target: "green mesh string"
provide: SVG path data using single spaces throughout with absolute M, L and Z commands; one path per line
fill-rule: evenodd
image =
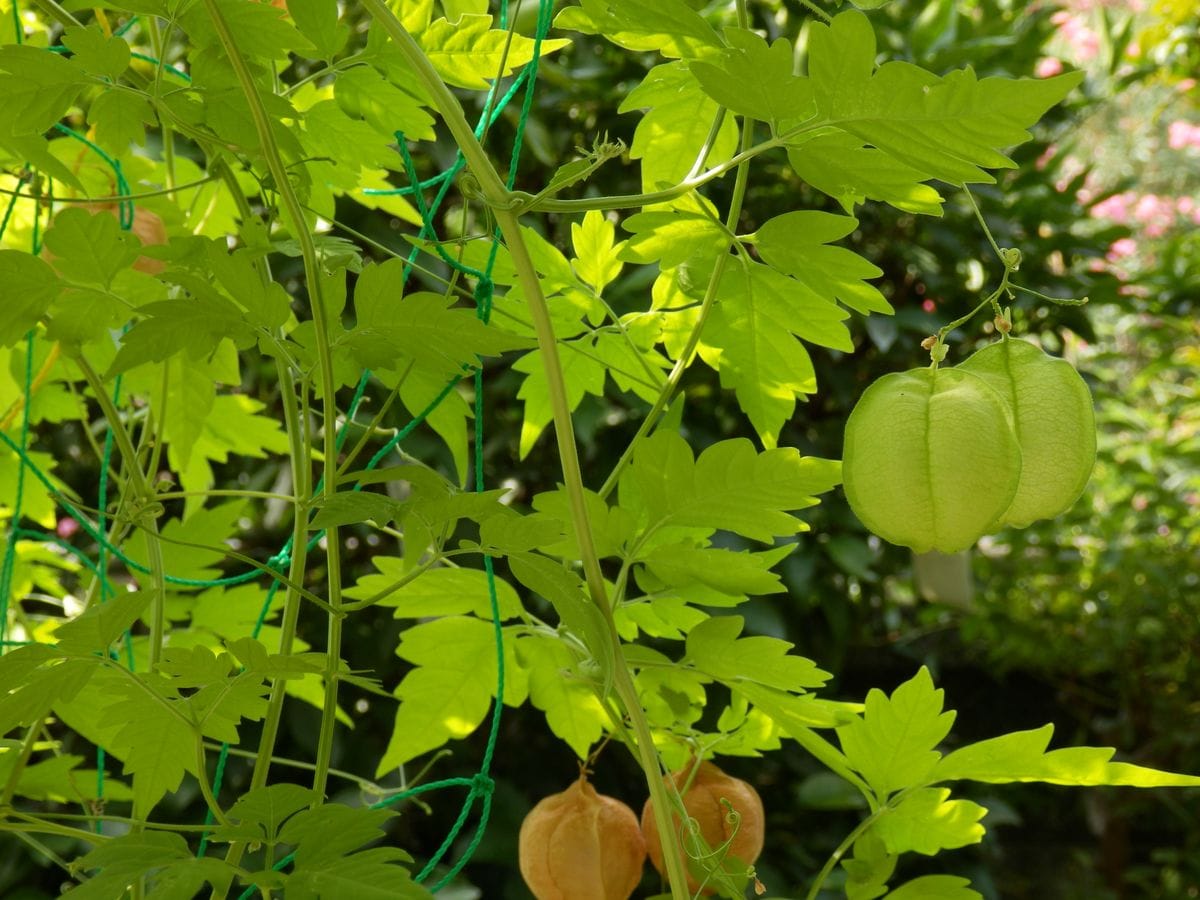
M 96 526 L 58 490 L 28 457 L 29 405 L 26 401 L 19 443 L 0 432 L 0 440 L 20 459 L 14 527 L 19 516 L 25 471 L 29 471 L 99 546 L 97 563 L 93 566 L 77 548 L 48 534 L 25 529 L 11 528 L 0 576 L 0 611 L 6 614 L 18 536 L 55 543 L 79 559 L 100 579 L 100 600 L 105 603 L 112 591 L 106 576 L 110 555 L 132 571 L 147 575 L 151 570 L 121 552 L 106 536 L 108 476 L 113 443 L 112 430 L 107 434 L 102 459 Z M 390 806 L 412 796 L 443 788 L 464 787 L 469 790 L 458 816 L 436 853 L 415 878 L 424 881 L 452 847 L 479 799 L 481 816 L 462 857 L 432 889 L 437 891 L 458 874 L 477 848 L 489 821 L 494 783 L 489 775 L 498 737 L 505 680 L 503 638 L 491 557 L 484 558 L 494 628 L 498 670 L 497 687 L 487 744 L 479 773 L 471 778 L 456 778 L 427 783 L 379 802 L 374 807 Z M 410 184 L 391 190 L 366 190 L 367 194 L 394 194 L 415 196 L 422 220 L 419 238 L 432 240 L 439 256 L 456 271 L 475 279 L 476 314 L 485 324 L 490 318 L 493 287 L 491 275 L 501 241 L 495 233 L 487 264 L 482 272 L 451 258 L 437 240 L 433 222 L 457 174 L 466 166 L 461 151 L 447 171 L 424 181 L 419 180 L 402 132 L 396 135 Z M 534 91 L 541 46 L 550 25 L 552 2 L 540 0 L 533 59 L 493 106 L 500 80 L 491 85 L 475 134 L 480 139 L 524 86 L 525 92 L 509 163 L 508 188 L 513 187 Z M 448 380 L 437 396 L 375 454 L 365 468 L 373 469 L 441 404 L 465 374 L 473 374 L 475 391 L 474 491 L 484 490 L 483 463 L 484 425 L 483 362 Z M 191 579 L 165 575 L 167 583 L 190 587 L 228 586 L 250 582 L 266 572 L 278 575 L 290 564 L 291 539 L 260 568 L 217 579 Z M 86 145 L 113 169 L 117 196 L 127 197 L 131 192 L 119 162 L 82 135 L 60 124 L 55 126 L 60 132 Z M 252 633 L 258 637 L 281 581 L 274 577 Z M 347 423 L 352 422 L 371 374 L 365 371 L 348 411 Z M 33 331 L 27 336 L 26 397 L 32 396 Z M 134 207 L 130 198 L 119 203 L 119 222 L 126 231 L 132 226 Z M 184 81 L 191 80 L 185 72 L 136 51 L 130 55 L 157 65 Z M 219 791 L 229 753 L 225 744 L 218 760 L 213 790 Z M 97 748 L 98 796 L 103 798 L 104 749 Z M 13 195 L 0 223 L 0 237 L 6 228 L 18 197 Z M 24 39 L 17 4 L 12 9 L 18 43 Z M 39 221 L 35 214 L 33 233 L 34 253 L 40 246 Z M 412 250 L 404 274 L 405 282 L 421 249 Z M 125 649 L 130 669 L 134 666 L 129 633 L 125 634 Z M 500 3 L 499 27 L 507 28 L 508 7 Z M 114 34 L 123 36 L 137 21 L 135 16 L 122 25 Z M 426 204 L 422 191 L 437 186 L 433 201 Z M 349 433 L 346 426 L 336 435 L 339 450 Z M 317 545 L 325 532 L 317 532 L 308 543 L 309 550 Z M 120 379 L 114 384 L 114 404 L 119 403 Z M 209 836 L 205 831 L 198 854 L 203 856 Z M 0 614 L 0 643 L 7 617 Z M 276 863 L 277 870 L 292 860 L 290 855 Z M 241 896 L 248 897 L 256 891 L 252 886 Z

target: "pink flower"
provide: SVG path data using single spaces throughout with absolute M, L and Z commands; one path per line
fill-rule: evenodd
M 927 313 L 932 313 L 935 311 L 936 307 L 934 300 L 926 298 L 922 303 L 922 310 Z
M 1136 221 L 1143 225 L 1146 235 L 1150 237 L 1161 237 L 1175 224 L 1176 208 L 1175 202 L 1171 198 L 1148 194 L 1139 198 L 1133 210 L 1133 216 Z
M 1130 204 L 1134 197 L 1132 192 L 1115 194 L 1101 201 L 1090 208 L 1089 212 L 1092 217 L 1106 219 L 1119 224 L 1127 224 L 1130 216 Z
M 1180 120 L 1169 123 L 1168 129 L 1168 146 L 1172 149 L 1179 150 L 1191 147 L 1200 148 L 1200 125 L 1194 125 L 1188 122 Z
M 1134 207 L 1133 211 L 1133 215 L 1136 220 L 1144 224 L 1152 220 L 1159 215 L 1161 205 L 1159 199 L 1156 195 L 1151 194 L 1147 194 L 1140 197 Z
M 1100 39 L 1098 34 L 1086 25 L 1081 15 L 1074 15 L 1066 11 L 1060 11 L 1051 16 L 1051 22 L 1058 26 L 1058 34 L 1070 47 L 1077 62 L 1086 62 L 1096 57 L 1099 51 Z
M 1122 238 L 1115 241 L 1111 244 L 1105 257 L 1111 262 L 1117 262 L 1136 253 L 1137 249 L 1136 242 L 1131 238 Z
M 77 520 L 70 517 L 66 517 L 57 521 L 56 532 L 57 536 L 64 539 L 68 539 L 80 530 L 80 526 Z
M 1041 78 L 1048 78 L 1060 74 L 1064 68 L 1061 60 L 1056 57 L 1042 57 L 1036 64 L 1034 72 L 1036 77 Z

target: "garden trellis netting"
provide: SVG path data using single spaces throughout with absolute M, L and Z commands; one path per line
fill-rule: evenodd
M 836 530 L 801 513 L 843 481 L 842 463 L 787 446 L 802 427 L 841 433 L 843 420 L 801 402 L 829 388 L 830 353 L 846 359 L 868 340 L 859 323 L 898 312 L 860 234 L 860 207 L 877 204 L 909 217 L 954 214 L 980 227 L 964 262 L 1000 278 L 963 298 L 930 337 L 902 324 L 887 368 L 928 365 L 948 385 L 965 331 L 990 325 L 1009 341 L 1038 341 L 1020 304 L 1064 302 L 1027 284 L 1033 248 L 1000 246 L 988 225 L 1007 151 L 1083 80 L 1078 71 L 1036 80 L 882 60 L 872 13 L 766 1 L 597 0 L 490 3 L 474 0 L 130 0 L 94 7 L 1 0 L 0 152 L 5 164 L 0 284 L 17 286 L 0 310 L 0 512 L 8 516 L 0 578 L 0 840 L 25 844 L 24 865 L 62 869 L 79 900 L 250 897 L 422 896 L 496 873 L 468 859 L 499 861 L 504 891 L 528 870 L 527 848 L 508 846 L 522 804 L 555 789 L 553 767 L 504 782 L 515 756 L 499 727 L 503 704 L 534 707 L 535 719 L 505 717 L 530 767 L 555 759 L 648 811 L 682 810 L 691 776 L 741 764 L 751 799 L 749 760 L 786 746 L 854 799 L 817 858 L 763 860 L 762 882 L 810 900 L 843 878 L 851 895 L 887 891 L 903 854 L 935 855 L 982 841 L 984 805 L 951 792 L 955 781 L 1194 787 L 1200 779 L 1114 761 L 1108 748 L 1049 748 L 1053 725 L 966 743 L 929 668 L 861 702 L 831 697 L 821 641 L 764 635 L 756 610 L 799 591 L 782 561 L 795 549 L 819 558 Z M 676 900 L 701 881 L 730 899 L 760 886 L 757 853 L 627 808 L 621 891 L 655 888 L 647 853 Z M 871 510 L 899 513 L 946 469 L 967 494 L 986 472 L 987 437 L 968 427 L 949 443 L 983 453 L 922 462 L 919 441 L 899 453 L 895 473 L 860 490 L 854 540 L 920 541 L 930 524 L 890 537 Z M 986 420 L 1008 443 L 1006 489 L 1040 468 L 994 390 Z M 963 877 L 918 874 L 893 894 L 977 899 Z M 726 825 L 770 846 L 770 803 L 764 817 L 723 816 Z M 887 394 L 865 430 L 885 435 L 907 400 Z M 612 98 L 582 80 L 590 66 L 621 73 Z M 341 737 L 352 711 L 383 740 Z M 435 828 L 418 835 L 413 814 L 436 797 Z M 860 368 L 833 393 L 889 377 Z M 981 514 L 961 542 L 1001 521 Z M 854 480 L 853 441 L 845 441 L 845 481 Z M 358 774 L 382 748 L 373 781 Z M 544 860 L 564 856 L 553 832 Z M 331 778 L 362 789 L 334 794 Z
M 17 458 L 16 495 L 0 573 L 0 647 L 20 646 L 29 642 L 8 640 L 9 601 L 18 540 L 48 542 L 80 560 L 96 578 L 102 605 L 115 593 L 108 574 L 110 557 L 125 566 L 130 574 L 151 574 L 150 569 L 127 556 L 106 537 L 108 482 L 114 439 L 112 427 L 105 436 L 94 520 L 62 493 L 27 455 L 30 444 L 29 408 L 36 382 L 33 367 L 36 332 L 26 335 L 24 400 L 19 406 L 22 423 L 16 443 L 1 430 L 0 437 Z M 443 779 L 396 792 L 372 806 L 381 809 L 431 791 L 454 787 L 467 788 L 461 811 L 445 839 L 414 880 L 425 881 L 450 850 L 478 801 L 479 810 L 474 832 L 464 852 L 433 886 L 435 891 L 453 879 L 468 861 L 484 835 L 491 809 L 493 782 L 489 774 L 497 743 L 504 692 L 504 648 L 491 557 L 483 557 L 493 615 L 498 677 L 486 748 L 475 777 Z M 422 181 L 407 148 L 406 136 L 398 130 L 394 135 L 410 185 L 393 189 L 367 189 L 374 195 L 394 194 L 414 198 L 422 220 L 417 239 L 430 242 L 440 259 L 452 269 L 473 279 L 477 316 L 486 324 L 490 316 L 493 285 L 491 275 L 499 245 L 499 230 L 493 234 L 492 250 L 482 271 L 465 264 L 446 253 L 436 235 L 435 217 L 466 161 L 460 151 L 445 172 Z M 550 25 L 552 2 L 540 0 L 531 60 L 501 92 L 502 78 L 493 81 L 475 135 L 481 139 L 515 97 L 522 96 L 510 157 L 507 187 L 514 187 L 526 126 L 535 93 L 541 46 Z M 19 525 L 27 476 L 45 489 L 99 547 L 94 563 L 83 551 L 60 537 Z M 257 640 L 291 557 L 291 540 L 262 565 L 237 574 L 210 580 L 164 575 L 166 582 L 188 588 L 229 587 L 268 577 L 272 580 L 251 635 Z M 121 229 L 128 232 L 133 226 L 136 195 L 130 189 L 119 162 L 82 134 L 60 124 L 54 127 L 85 145 L 111 167 L 115 193 Z M 474 491 L 484 491 L 483 447 L 486 416 L 482 361 L 461 376 L 475 379 Z M 455 377 L 416 415 L 370 458 L 364 469 L 375 470 L 429 416 L 461 380 Z M 44 198 L 12 192 L 0 224 L 1 238 L 17 203 L 22 200 L 46 207 L 48 218 L 53 212 L 52 186 Z M 352 423 L 371 379 L 371 370 L 363 370 L 345 418 Z M 96 748 L 97 804 L 104 802 L 105 749 Z M 221 746 L 212 789 L 219 794 L 230 744 Z M 20 10 L 15 0 L 11 10 L 18 43 L 24 38 Z M 133 670 L 134 659 L 127 630 L 124 637 L 126 666 Z M 114 32 L 117 37 L 129 33 L 139 21 L 133 16 Z M 500 3 L 499 29 L 508 29 L 509 5 Z M 421 251 L 416 246 L 409 254 L 402 285 Z M 35 214 L 32 253 L 41 251 L 38 220 Z M 198 842 L 197 856 L 204 857 L 209 837 L 205 831 Z M 120 402 L 122 380 L 118 375 L 113 390 L 113 405 Z M 319 547 L 325 530 L 316 530 L 307 549 Z M 345 426 L 337 433 L 337 449 L 342 449 L 349 431 Z M 158 66 L 160 61 L 147 54 L 133 53 L 129 55 Z M 22 174 L 21 183 L 32 182 L 37 173 L 27 168 Z M 433 200 L 427 203 L 423 191 L 436 188 Z M 274 865 L 280 869 L 292 860 L 288 855 Z M 46 51 L 64 53 L 68 48 L 53 45 Z M 167 67 L 185 81 L 189 77 L 177 68 Z M 241 896 L 250 897 L 255 891 L 249 887 Z M 205 824 L 213 822 L 210 810 Z M 319 480 L 313 495 L 322 488 Z

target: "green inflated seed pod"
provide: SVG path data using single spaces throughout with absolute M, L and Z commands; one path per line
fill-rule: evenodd
M 934 550 L 950 554 L 970 547 L 997 522 L 1015 497 L 1021 470 L 1021 455 L 1006 402 L 981 377 L 943 366 L 890 374 L 878 379 L 864 392 L 847 421 L 843 457 L 843 482 L 852 510 L 871 531 L 888 541 L 922 553 Z
M 1096 456 L 1096 431 L 1093 404 L 1089 389 L 1079 373 L 1065 360 L 1049 355 L 1032 343 L 1008 338 L 979 350 L 957 368 L 982 378 L 1001 395 L 1011 410 L 1013 426 L 1021 450 L 1022 468 L 1018 488 L 1012 503 L 998 521 L 997 526 L 1025 527 L 1033 521 L 1058 516 L 1073 505 L 1090 479 Z

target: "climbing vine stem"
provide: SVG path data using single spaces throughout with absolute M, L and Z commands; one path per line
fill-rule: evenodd
M 669 809 L 670 804 L 650 729 L 622 652 L 593 540 L 569 406 L 556 341 L 545 297 L 522 235 L 510 194 L 470 127 L 459 102 L 442 81 L 424 53 L 383 0 L 364 0 L 364 7 L 383 28 L 421 80 L 458 145 L 478 185 L 478 193 L 494 213 L 528 303 L 547 378 L 548 390 L 566 491 L 589 594 L 606 619 L 614 667 L 614 687 L 637 736 L 637 754 L 656 808 Z M 673 900 L 686 900 L 688 894 L 682 856 L 678 851 L 678 837 L 666 816 L 657 821 Z

